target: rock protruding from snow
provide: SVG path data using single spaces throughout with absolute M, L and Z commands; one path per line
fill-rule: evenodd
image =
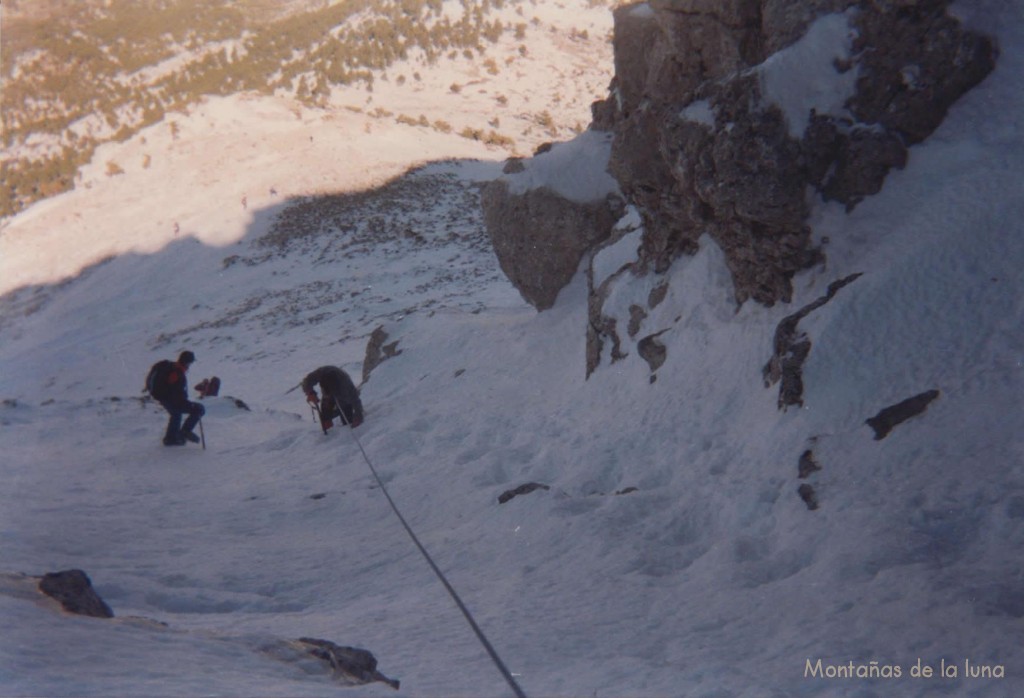
M 397 691 L 401 683 L 379 672 L 377 658 L 367 649 L 339 645 L 327 640 L 305 637 L 296 640 L 274 640 L 254 648 L 279 660 L 298 664 L 311 674 L 328 674 L 334 681 L 348 686 L 363 685 L 381 681 Z M 114 613 L 95 591 L 87 574 L 78 568 L 34 577 L 23 575 L 0 574 L 0 593 L 22 597 L 29 593 L 26 583 L 34 581 L 39 591 L 59 602 L 66 612 L 100 618 L 114 618 Z M 143 618 L 130 618 L 135 624 L 168 632 L 179 632 L 162 623 Z
M 377 668 L 377 659 L 370 651 L 359 648 L 338 645 L 331 641 L 314 638 L 300 638 L 272 648 L 267 648 L 267 652 L 285 660 L 288 650 L 294 650 L 319 660 L 323 668 L 328 670 L 334 680 L 347 685 L 363 685 L 375 682 L 383 682 L 398 691 L 401 682 L 386 677 Z
M 648 364 L 652 374 L 651 378 L 653 383 L 655 378 L 654 374 L 664 363 L 667 357 L 667 348 L 658 338 L 660 332 L 642 338 L 637 344 L 637 349 L 639 354 Z
M 805 479 L 815 472 L 822 469 L 816 460 L 812 449 L 807 449 L 800 455 L 798 462 L 798 478 Z
M 365 383 L 374 369 L 384 361 L 402 353 L 398 348 L 399 340 L 388 343 L 389 335 L 383 326 L 378 326 L 372 332 L 367 344 L 365 356 L 362 368 L 362 382 Z
M 810 353 L 812 342 L 806 334 L 798 329 L 799 322 L 812 312 L 829 302 L 839 290 L 856 280 L 861 274 L 857 273 L 836 281 L 829 285 L 826 294 L 780 321 L 776 329 L 773 345 L 773 355 L 763 368 L 762 373 L 766 388 L 781 382 L 777 407 L 782 410 L 794 405 L 803 405 L 803 365 Z
M 526 494 L 538 490 L 549 490 L 550 486 L 535 482 L 530 482 L 504 492 L 498 498 L 499 504 L 504 504 L 517 496 Z
M 58 572 L 45 574 L 38 583 L 38 587 L 41 592 L 55 599 L 60 602 L 66 612 L 100 618 L 114 618 L 114 613 L 93 588 L 91 581 L 87 574 L 79 569 L 72 569 Z
M 617 184 L 607 171 L 610 143 L 610 135 L 587 132 L 572 142 L 557 144 L 528 160 L 515 160 L 505 168 L 505 174 L 484 187 L 482 201 L 488 233 L 502 270 L 526 301 L 541 311 L 553 306 L 559 293 L 573 278 L 585 253 L 609 237 L 624 208 Z
M 876 415 L 865 421 L 875 432 L 875 440 L 884 439 L 891 431 L 896 426 L 907 420 L 924 412 L 930 403 L 939 397 L 941 391 L 934 389 L 916 395 L 891 406 L 885 408 Z
M 819 504 L 816 492 L 812 485 L 805 483 L 799 486 L 797 490 L 800 497 L 804 502 L 809 510 L 813 511 L 819 509 Z

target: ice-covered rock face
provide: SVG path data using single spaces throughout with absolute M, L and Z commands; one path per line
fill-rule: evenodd
M 638 208 L 645 228 L 639 268 L 661 272 L 679 255 L 694 253 L 699 236 L 707 233 L 724 250 L 738 303 L 751 299 L 767 305 L 791 299 L 791 276 L 818 261 L 807 223 L 809 197 L 818 196 L 852 206 L 880 189 L 889 170 L 905 165 L 908 147 L 926 138 L 937 128 L 951 104 L 993 70 L 997 51 L 992 41 L 967 30 L 946 12 L 947 1 L 890 2 L 734 0 L 719 3 L 700 0 L 655 0 L 615 10 L 615 78 L 609 100 L 594 111 L 614 135 L 609 167 L 630 203 Z

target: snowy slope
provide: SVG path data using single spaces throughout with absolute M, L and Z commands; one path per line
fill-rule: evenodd
M 473 203 L 479 182 L 499 174 L 501 162 L 469 160 L 465 151 L 365 197 L 314 197 L 277 246 L 261 243 L 286 202 L 266 194 L 267 169 L 234 170 L 232 191 L 250 191 L 246 207 L 203 179 L 224 168 L 195 145 L 195 184 L 184 194 L 147 186 L 112 206 L 114 182 L 52 200 L 7 223 L 4 269 L 28 269 L 2 300 L 0 568 L 0 695 L 499 696 L 510 691 L 395 519 L 351 436 L 357 437 L 399 506 L 529 696 L 1017 695 L 1024 692 L 1024 608 L 1019 551 L 1024 538 L 1024 278 L 1022 143 L 1024 18 L 1012 3 L 976 2 L 957 6 L 965 21 L 1000 38 L 1001 56 L 995 74 L 956 105 L 944 125 L 876 195 L 851 212 L 819 203 L 812 224 L 827 243 L 828 263 L 798 277 L 792 307 L 733 306 L 722 256 L 710 241 L 660 279 L 637 279 L 619 289 L 621 307 L 667 280 L 669 296 L 644 323 L 669 349 L 655 382 L 636 352 L 584 379 L 585 287 L 580 276 L 547 312 L 535 314 L 500 275 Z M 190 380 L 218 374 L 227 396 L 208 403 L 207 449 L 160 447 L 164 414 L 137 398 L 148 364 L 188 347 L 199 355 Z M 335 362 L 359 377 L 367 335 L 381 323 L 403 352 L 380 365 L 361 389 L 368 416 L 359 430 L 321 435 L 293 386 L 314 366 Z M 830 282 L 859 271 L 864 274 L 800 324 L 812 339 L 803 408 L 780 412 L 761 375 L 780 319 L 823 294 Z M 401 687 L 342 688 L 303 664 L 276 660 L 260 649 L 305 635 L 370 649 Z M 118 616 L 112 621 L 62 616 L 30 599 L 16 575 L 82 567 Z M 117 257 L 67 282 L 31 270 L 39 259 L 75 257 L 75 220 L 117 249 Z M 878 442 L 863 421 L 884 407 L 931 388 L 942 392 L 928 410 Z M 171 199 L 185 201 L 192 218 L 177 240 L 148 247 L 133 237 Z M 798 495 L 797 458 L 810 447 L 822 468 L 810 477 L 821 507 L 810 512 Z M 830 678 L 805 675 L 820 658 L 824 671 L 900 669 L 900 678 Z M 41 219 L 70 221 L 33 247 L 17 240 Z M 957 678 L 912 678 L 916 661 L 957 666 Z M 551 487 L 498 504 L 499 494 L 531 480 Z M 965 662 L 1001 673 L 1001 678 L 967 677 Z M 200 117 L 181 130 L 210 138 Z M 323 130 L 323 153 L 345 142 Z M 628 242 L 598 262 L 622 261 Z

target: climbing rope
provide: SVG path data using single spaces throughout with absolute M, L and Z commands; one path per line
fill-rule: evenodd
M 403 516 L 392 498 L 353 429 L 348 429 L 372 474 L 396 516 L 415 545 L 456 604 L 488 654 L 517 698 L 527 698 L 520 687 L 476 622 L 456 591 L 436 564 Z M 335 405 L 341 417 L 342 426 L 348 426 L 343 411 L 335 398 Z

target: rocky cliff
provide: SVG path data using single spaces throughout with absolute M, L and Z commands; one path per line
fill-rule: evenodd
M 700 235 L 707 233 L 725 250 L 739 303 L 750 298 L 765 304 L 790 300 L 792 273 L 814 263 L 820 254 L 809 245 L 808 193 L 851 206 L 880 189 L 887 172 L 906 163 L 907 148 L 931 135 L 953 102 L 993 70 L 996 51 L 991 41 L 963 29 L 947 12 L 947 1 L 893 2 L 730 0 L 655 0 L 648 4 L 620 7 L 615 14 L 615 79 L 611 105 L 598 110 L 603 116 L 600 126 L 615 133 L 610 168 L 631 203 L 638 207 L 645 222 L 644 262 L 655 270 L 664 270 L 679 254 L 692 251 Z M 830 65 L 809 63 L 823 44 L 832 46 Z
M 614 12 L 615 74 L 608 99 L 594 105 L 591 129 L 609 136 L 607 170 L 618 183 L 617 195 L 636 210 L 642 230 L 638 254 L 627 270 L 635 275 L 665 272 L 680 255 L 694 253 L 705 234 L 723 250 L 738 304 L 752 300 L 766 305 L 791 301 L 793 274 L 824 259 L 807 221 L 814 198 L 841 202 L 849 209 L 881 189 L 889 171 L 905 166 L 909 147 L 927 138 L 939 125 L 952 104 L 993 70 L 998 51 L 993 41 L 966 29 L 948 11 L 948 0 L 653 0 L 619 7 Z M 556 252 L 571 247 L 574 261 L 619 238 L 607 216 L 571 235 L 561 223 L 576 201 L 558 207 L 547 192 L 513 188 L 501 180 L 491 185 L 484 201 L 489 230 L 502 266 L 529 302 L 542 310 L 569 278 L 548 274 L 544 265 Z M 601 288 L 593 287 L 591 307 L 591 370 L 604 340 L 621 341 L 613 320 L 603 315 Z M 523 246 L 539 252 L 530 259 L 522 253 Z M 546 288 L 542 303 L 532 288 Z

